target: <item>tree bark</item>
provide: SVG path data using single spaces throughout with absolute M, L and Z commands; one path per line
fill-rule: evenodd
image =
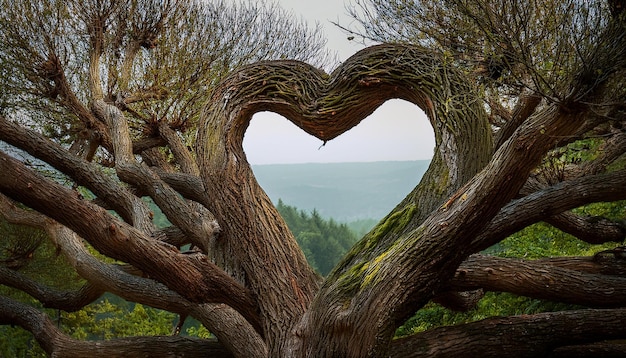
M 549 150 L 579 135 L 590 126 L 586 104 L 567 98 L 562 103 L 539 101 L 532 98 L 520 105 L 494 151 L 488 118 L 476 92 L 463 73 L 416 47 L 404 45 L 379 45 L 358 52 L 329 75 L 298 61 L 262 62 L 236 70 L 216 88 L 200 119 L 195 160 L 165 122 L 159 124 L 159 136 L 170 146 L 184 174 L 171 172 L 173 167 L 156 148 L 143 153 L 143 158 L 161 168 L 153 169 L 136 159 L 127 120 L 118 107 L 99 98 L 91 105 L 96 117 L 107 123 L 118 178 L 139 190 L 135 192 L 97 171 L 95 167 L 64 152 L 64 148 L 0 119 L 0 139 L 16 144 L 52 164 L 98 195 L 102 208 L 81 198 L 77 193 L 35 173 L 4 153 L 0 157 L 0 182 L 0 192 L 62 223 L 56 237 L 77 270 L 94 284 L 141 302 L 198 318 L 208 327 L 214 327 L 222 344 L 216 350 L 226 349 L 236 356 L 309 357 L 373 357 L 465 354 L 469 351 L 516 356 L 545 355 L 565 341 L 567 325 L 575 328 L 573 338 L 581 343 L 598 340 L 605 333 L 614 338 L 624 337 L 623 310 L 596 310 L 488 320 L 463 326 L 442 328 L 393 342 L 394 330 L 427 302 L 447 290 L 490 289 L 611 307 L 624 300 L 623 279 L 590 271 L 611 269 L 587 263 L 585 274 L 564 265 L 468 257 L 527 225 L 591 201 L 624 198 L 625 171 L 576 177 L 549 187 L 534 187 L 527 193 L 530 174 Z M 307 263 L 292 234 L 255 179 L 241 144 L 253 113 L 270 110 L 283 115 L 306 132 L 326 142 L 349 130 L 391 97 L 405 99 L 425 110 L 434 129 L 436 144 L 433 160 L 422 180 L 404 200 L 352 249 L 323 283 Z M 23 306 L 5 300 L 0 319 L 30 329 L 48 353 L 71 356 L 71 345 L 82 355 L 107 354 L 139 354 L 137 348 L 152 344 L 185 355 L 188 341 L 162 338 L 121 340 L 101 345 L 71 341 L 49 328 L 46 318 Z M 147 277 L 139 277 L 99 262 L 84 252 L 74 232 L 103 254 L 130 264 Z M 157 231 L 138 195 L 149 194 L 175 225 L 171 230 Z M 184 243 L 183 237 L 203 251 L 187 255 L 166 242 Z M 123 223 L 103 208 L 112 207 L 122 214 Z M 587 328 L 583 322 L 597 316 L 603 317 Z M 59 198 L 63 198 L 64 210 L 59 210 Z M 537 340 L 537 348 L 524 346 Z M 192 341 L 201 348 L 208 342 Z M 162 239 L 169 231 L 171 240 Z
M 55 325 L 45 314 L 30 306 L 0 296 L 0 323 L 18 325 L 31 332 L 45 352 L 52 357 L 76 358 L 93 357 L 105 358 L 110 357 L 169 357 L 173 356 L 194 358 L 199 357 L 220 357 L 229 358 L 234 356 L 228 350 L 215 340 L 205 340 L 172 336 L 134 337 L 104 341 L 81 341 L 70 338 L 58 329 Z
M 487 291 L 493 291 L 510 292 L 518 295 L 592 307 L 620 307 L 626 299 L 626 279 L 613 275 L 604 275 L 587 273 L 572 269 L 568 269 L 550 265 L 548 261 L 532 261 L 492 257 L 480 255 L 472 255 L 460 265 L 453 279 L 448 284 L 450 289 L 462 291 L 481 288 Z
M 571 311 L 557 312 L 499 318 L 492 318 L 472 323 L 457 326 L 437 328 L 405 338 L 393 340 L 390 356 L 399 358 L 436 357 L 474 356 L 487 358 L 492 357 L 532 358 L 550 357 L 553 350 L 559 347 L 622 338 L 626 335 L 626 328 L 623 324 L 626 314 L 625 309 L 616 309 L 600 310 L 591 309 Z
M 0 171 L 12 173 L 12 176 L 0 176 L 0 190 L 14 199 L 18 200 L 41 212 L 45 212 L 52 218 L 72 229 L 84 238 L 88 238 L 95 248 L 106 255 L 134 265 L 150 276 L 164 283 L 175 291 L 180 293 L 193 302 L 224 302 L 240 309 L 243 315 L 254 325 L 258 327 L 258 321 L 255 302 L 247 289 L 234 281 L 217 266 L 203 258 L 197 259 L 189 255 L 181 254 L 173 247 L 163 243 L 117 220 L 103 209 L 92 204 L 87 203 L 74 192 L 44 178 L 27 169 L 18 161 L 0 152 Z M 64 211 L 56 210 L 58 197 L 64 197 Z
M 297 355 L 294 343 L 286 344 L 293 326 L 309 305 L 317 286 L 309 270 L 303 262 L 303 258 L 279 216 L 255 180 L 242 148 L 243 135 L 254 112 L 270 110 L 283 115 L 305 131 L 323 140 L 330 140 L 353 127 L 385 101 L 392 98 L 406 99 L 423 108 L 431 119 L 438 145 L 430 168 L 420 184 L 423 188 L 413 193 L 386 219 L 389 227 L 400 216 L 413 223 L 396 223 L 401 230 L 410 230 L 447 197 L 482 168 L 491 153 L 491 135 L 482 109 L 471 97 L 472 90 L 461 80 L 430 57 L 410 47 L 385 45 L 371 48 L 358 53 L 329 76 L 303 63 L 284 61 L 253 65 L 236 72 L 219 87 L 206 108 L 203 123 L 199 126 L 198 157 L 205 165 L 202 169 L 204 185 L 216 207 L 215 213 L 226 237 L 234 237 L 236 233 L 246 233 L 246 240 L 228 240 L 221 251 L 244 256 L 239 259 L 250 286 L 261 298 L 262 315 L 275 316 L 271 321 L 281 323 L 281 327 L 266 326 L 270 341 L 279 342 L 270 349 L 271 354 Z M 398 235 L 378 235 L 379 246 L 390 245 Z M 276 301 L 289 308 L 289 318 L 275 311 Z M 289 276 L 280 278 L 258 267 L 287 272 Z M 455 96 L 469 96 L 466 107 L 462 101 L 450 101 Z M 363 347 L 353 349 L 360 343 L 354 341 L 351 354 L 358 355 Z M 265 283 L 269 281 L 277 283 L 269 292 Z M 295 339 L 300 340 L 301 328 L 296 328 Z M 340 340 L 341 335 L 333 333 L 333 340 Z M 246 221 L 245 217 L 256 217 L 257 221 Z M 319 334 L 320 340 L 326 340 L 326 334 Z M 266 263 L 273 256 L 271 267 Z M 314 305 L 309 311 L 321 309 Z M 389 329 L 383 333 L 390 337 Z

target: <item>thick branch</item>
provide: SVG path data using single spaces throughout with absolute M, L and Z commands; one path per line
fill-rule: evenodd
M 263 357 L 267 349 L 259 334 L 254 329 L 238 312 L 223 304 L 194 304 L 156 281 L 126 273 L 121 266 L 105 264 L 90 255 L 78 237 L 70 231 L 57 225 L 51 232 L 63 253 L 81 276 L 115 294 L 129 301 L 136 302 L 183 315 L 189 315 L 199 320 L 211 332 L 222 341 L 229 350 L 237 357 Z
M 541 103 L 542 97 L 535 95 L 528 95 L 522 97 L 514 109 L 511 117 L 496 135 L 495 148 L 499 148 L 506 140 L 508 140 L 518 127 L 527 119 L 532 115 L 540 103 Z
M 46 307 L 60 309 L 67 311 L 76 311 L 91 303 L 101 296 L 104 292 L 102 289 L 89 283 L 82 286 L 79 290 L 73 291 L 61 291 L 40 283 L 16 271 L 2 267 L 0 267 L 0 283 L 23 291 L 38 300 Z
M 591 257 L 555 257 L 536 260 L 539 263 L 562 268 L 595 274 L 614 276 L 626 276 L 626 261 L 623 256 L 613 254 L 609 252 L 601 252 Z
M 111 177 L 106 175 L 94 164 L 74 156 L 59 145 L 45 138 L 36 132 L 28 130 L 0 116 L 0 139 L 26 151 L 33 156 L 46 162 L 70 177 L 78 184 L 91 190 L 100 200 L 104 200 L 110 208 L 114 210 L 128 222 L 139 228 L 152 230 L 152 223 L 148 221 L 150 211 L 145 203 L 128 191 Z
M 487 358 L 494 357 L 546 357 L 556 348 L 573 344 L 595 342 L 613 339 L 622 339 L 626 337 L 626 327 L 623 323 L 626 319 L 626 309 L 591 309 L 585 310 L 558 312 L 500 318 L 492 318 L 477 322 L 457 326 L 437 328 L 408 337 L 395 340 L 392 344 L 391 356 L 400 358 L 472 356 Z
M 91 282 L 80 291 L 75 292 L 74 299 L 69 301 L 67 295 L 60 295 L 61 301 L 53 301 L 56 297 L 47 291 L 36 288 L 28 292 L 48 306 L 68 310 L 87 303 L 91 299 L 95 299 L 95 287 L 115 294 L 129 301 L 138 302 L 143 304 L 196 318 L 216 336 L 235 357 L 247 358 L 256 357 L 266 357 L 267 348 L 261 337 L 247 321 L 235 310 L 224 304 L 194 304 L 156 281 L 136 276 L 137 272 L 129 272 L 128 267 L 105 264 L 93 257 L 86 249 L 79 238 L 73 233 L 37 212 L 20 209 L 14 206 L 7 197 L 0 194 L 0 213 L 13 223 L 33 225 L 47 231 L 50 237 L 81 276 Z M 19 285 L 24 283 L 19 277 L 14 282 Z M 174 229 L 178 234 L 170 234 L 180 237 L 180 230 Z
M 31 332 L 44 351 L 50 356 L 71 358 L 98 357 L 106 358 L 115 357 L 137 357 L 141 356 L 160 357 L 165 353 L 178 357 L 233 357 L 221 344 L 214 340 L 206 340 L 173 336 L 135 337 L 102 341 L 80 341 L 73 339 L 62 333 L 50 319 L 43 313 L 30 306 L 0 296 L 0 324 L 7 324 L 18 325 Z
M 205 193 L 203 181 L 198 177 L 182 173 L 169 173 L 157 168 L 150 168 L 158 174 L 161 179 L 186 198 L 195 201 L 205 203 Z
M 626 199 L 626 193 L 623 189 L 626 184 L 626 170 L 622 170 L 611 173 L 587 176 L 559 183 L 547 188 L 513 201 L 505 205 L 478 237 L 474 239 L 471 244 L 477 252 L 486 248 L 495 242 L 531 224 L 552 216 L 588 203 Z
M 0 193 L 0 215 L 11 224 L 24 225 L 45 229 L 51 220 L 44 216 L 36 212 L 22 209 L 17 207 L 12 200 Z
M 451 289 L 462 291 L 481 288 L 488 291 L 496 291 L 509 292 L 524 296 L 592 307 L 621 307 L 626 300 L 626 279 L 621 277 L 586 273 L 574 270 L 549 265 L 544 261 L 529 261 L 525 260 L 501 258 L 479 255 L 472 255 L 459 266 L 454 278 L 448 282 Z
M 614 342 L 604 342 L 588 344 L 574 345 L 569 345 L 557 348 L 553 352 L 550 358 L 595 358 L 599 357 L 606 358 L 622 358 L 626 356 L 626 344 L 619 340 Z
M 170 128 L 167 122 L 163 121 L 159 126 L 159 132 L 162 138 L 168 143 L 169 147 L 174 155 L 178 164 L 180 165 L 182 172 L 190 175 L 199 176 L 200 172 L 195 159 L 191 151 L 184 144 L 178 134 Z
M 165 183 L 145 165 L 138 164 L 134 157 L 132 150 L 132 143 L 127 121 L 123 114 L 118 108 L 103 101 L 95 103 L 110 128 L 115 151 L 116 170 L 120 179 L 136 186 L 150 196 L 173 224 L 180 228 L 191 240 L 194 244 L 205 252 L 208 252 L 208 241 L 219 231 L 219 227 L 210 212 L 201 206 L 188 203 L 171 187 Z M 190 162 L 188 170 L 195 170 Z M 169 139 L 174 142 L 174 137 Z
M 10 176 L 0 176 L 0 192 L 41 212 L 62 223 L 90 242 L 97 250 L 110 257 L 132 264 L 193 302 L 224 302 L 241 312 L 253 325 L 258 322 L 254 300 L 246 289 L 223 272 L 220 268 L 204 259 L 195 258 L 190 255 L 181 254 L 173 247 L 153 239 L 132 227 L 118 221 L 103 209 L 87 202 L 76 196 L 72 191 L 35 174 L 18 161 L 0 153 L 0 171 L 14 174 Z M 65 210 L 58 210 L 58 200 L 62 196 Z
M 571 212 L 563 212 L 563 213 L 549 217 L 545 221 L 560 230 L 576 237 L 581 240 L 591 244 L 600 244 L 608 242 L 623 242 L 626 238 L 626 223 L 614 221 L 601 217 L 594 217 L 577 215 Z

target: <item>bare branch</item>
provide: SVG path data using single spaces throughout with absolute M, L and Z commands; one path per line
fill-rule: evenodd
M 93 302 L 105 292 L 99 287 L 88 283 L 82 286 L 79 290 L 73 291 L 61 291 L 47 286 L 29 278 L 28 277 L 8 268 L 0 267 L 0 283 L 23 291 L 39 301 L 46 307 L 60 309 L 67 311 L 76 311 Z
M 18 325 L 31 332 L 44 351 L 51 356 L 60 356 L 70 358 L 95 357 L 108 358 L 118 356 L 160 356 L 165 352 L 181 357 L 204 357 L 208 355 L 212 357 L 233 357 L 230 352 L 215 340 L 206 340 L 175 336 L 135 337 L 102 341 L 81 341 L 70 338 L 58 329 L 54 323 L 43 313 L 32 307 L 12 300 L 0 295 L 0 323 Z
M 190 175 L 199 176 L 200 172 L 195 159 L 190 149 L 183 144 L 182 140 L 176 132 L 170 128 L 168 122 L 162 121 L 159 126 L 159 132 L 161 136 L 168 144 L 177 161 L 181 168 L 182 172 Z
M 626 238 L 626 223 L 607 219 L 602 217 L 594 217 L 577 215 L 571 212 L 563 212 L 563 213 L 549 217 L 545 221 L 562 231 L 570 234 L 585 242 L 593 244 L 600 244 L 608 242 L 623 242 Z
M 523 122 L 531 116 L 542 101 L 542 97 L 535 95 L 528 95 L 521 98 L 513 110 L 511 117 L 499 131 L 496 136 L 495 143 L 495 148 L 499 148 L 513 133 L 521 124 Z
M 71 177 L 76 183 L 89 189 L 99 198 L 104 201 L 128 222 L 141 229 L 152 231 L 154 227 L 149 219 L 150 211 L 142 201 L 130 193 L 111 177 L 106 175 L 94 164 L 74 156 L 59 145 L 45 138 L 36 132 L 28 130 L 0 116 L 0 139 L 26 151 L 32 155 L 46 162 Z
M 138 164 L 133 155 L 129 129 L 126 119 L 120 110 L 114 106 L 100 101 L 96 103 L 107 124 L 111 129 L 111 134 L 115 150 L 115 165 L 119 178 L 136 186 L 149 195 L 161 209 L 172 223 L 180 228 L 191 240 L 197 246 L 207 253 L 209 249 L 209 242 L 218 231 L 219 227 L 212 214 L 201 206 L 197 206 L 193 211 L 188 202 L 181 198 L 178 193 L 165 183 L 145 165 Z M 193 162 L 189 162 L 189 169 L 194 171 Z M 187 160 L 192 161 L 190 155 Z M 170 138 L 173 142 L 175 138 Z
M 592 307 L 601 307 L 608 308 L 621 306 L 626 298 L 626 279 L 616 276 L 592 274 L 549 265 L 547 261 L 530 261 L 526 260 L 502 258 L 480 255 L 472 255 L 458 267 L 454 279 L 449 281 L 450 288 L 461 291 L 477 289 L 481 288 L 487 291 L 495 291 L 510 292 L 518 295 Z
M 622 324 L 626 317 L 626 309 L 589 309 L 498 318 L 492 318 L 477 322 L 457 326 L 436 328 L 404 338 L 394 340 L 392 344 L 391 357 L 426 357 L 430 358 L 472 355 L 488 358 L 493 357 L 546 357 L 554 348 L 581 343 L 596 342 L 613 339 L 623 339 L 626 335 L 626 327 Z
M 622 170 L 615 172 L 588 176 L 560 183 L 513 201 L 502 208 L 500 212 L 483 231 L 471 244 L 478 251 L 486 248 L 495 242 L 531 224 L 542 220 L 549 216 L 555 215 L 591 202 L 609 201 L 626 199 L 626 192 L 622 190 L 626 182 L 626 173 Z
M 551 355 L 551 358 L 592 358 L 596 357 L 609 358 L 618 358 L 626 356 L 626 346 L 618 340 L 614 342 L 601 342 L 588 344 L 572 345 L 568 345 L 561 347 L 555 349 Z
M 98 250 L 108 256 L 132 264 L 193 302 L 224 302 L 241 312 L 253 325 L 257 324 L 256 305 L 248 290 L 235 281 L 215 265 L 202 258 L 195 258 L 190 255 L 181 254 L 173 247 L 151 238 L 136 229 L 118 221 L 103 209 L 84 201 L 69 190 L 40 176 L 33 173 L 15 160 L 0 152 L 0 171 L 12 172 L 14 176 L 0 176 L 0 192 L 37 210 L 62 223 L 88 240 Z M 63 197 L 65 210 L 57 210 L 57 197 Z M 143 255 L 135 255 L 134 252 L 141 252 Z

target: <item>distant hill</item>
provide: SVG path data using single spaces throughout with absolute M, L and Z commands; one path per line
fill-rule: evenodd
M 429 165 L 430 160 L 418 161 L 395 161 L 352 163 L 323 163 L 256 165 L 252 167 L 258 181 L 270 198 L 275 204 L 280 198 L 286 204 L 308 212 L 316 209 L 323 218 L 332 218 L 340 222 L 347 222 L 365 219 L 380 219 L 405 197 L 417 184 Z

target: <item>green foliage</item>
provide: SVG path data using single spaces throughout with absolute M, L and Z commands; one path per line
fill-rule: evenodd
M 106 298 L 97 303 L 89 305 L 80 311 L 69 313 L 63 313 L 61 319 L 63 329 L 72 337 L 83 340 L 110 339 L 120 337 L 136 336 L 165 335 L 171 334 L 173 325 L 176 319 L 176 314 L 144 306 L 140 304 L 133 304 L 120 300 L 114 304 Z
M 467 312 L 455 312 L 435 303 L 429 303 L 401 326 L 396 331 L 396 337 L 400 337 L 422 332 L 435 327 L 461 324 L 480 320 L 491 317 L 541 313 L 542 312 L 559 311 L 576 308 L 574 306 L 565 304 L 535 299 L 514 295 L 509 293 L 491 292 L 487 292 L 474 309 Z
M 185 332 L 186 332 L 188 336 L 192 336 L 200 338 L 207 339 L 211 337 L 211 334 L 204 326 L 200 325 L 193 325 L 186 329 Z
M 321 275 L 327 275 L 340 259 L 352 246 L 358 240 L 354 234 L 346 224 L 339 224 L 332 219 L 328 220 L 324 220 L 315 209 L 310 215 L 303 211 L 299 211 L 294 207 L 286 205 L 279 199 L 277 206 L 278 211 L 284 219 L 305 254 L 310 265 L 316 269 Z
M 600 251 L 615 247 L 617 243 L 607 243 L 600 245 L 588 244 L 545 223 L 541 222 L 530 226 L 512 235 L 493 247 L 487 250 L 490 254 L 506 257 L 516 257 L 528 259 L 536 259 L 544 257 L 565 256 L 571 256 L 578 255 L 587 256 L 592 255 Z M 600 216 L 613 219 L 622 220 L 626 217 L 626 201 L 620 201 L 609 203 L 595 203 L 573 210 L 576 214 L 592 216 Z
M 454 312 L 434 303 L 429 303 L 397 329 L 396 336 L 404 336 L 423 331 L 440 326 L 452 325 L 470 322 L 496 316 L 505 316 L 555 311 L 577 308 L 576 306 L 519 296 L 510 293 L 492 292 L 487 292 L 475 308 L 467 312 Z M 510 236 L 485 252 L 497 256 L 530 259 L 561 256 L 589 256 L 601 251 L 615 247 L 621 243 L 608 243 L 600 245 L 588 244 L 545 223 L 541 222 L 530 226 Z M 590 204 L 573 211 L 579 214 L 593 216 L 601 216 L 613 219 L 622 220 L 626 219 L 626 201 Z
M 19 327 L 0 326 L 0 346 L 0 357 L 30 358 L 37 357 L 46 357 L 46 355 L 35 340 L 30 332 L 26 331 Z

